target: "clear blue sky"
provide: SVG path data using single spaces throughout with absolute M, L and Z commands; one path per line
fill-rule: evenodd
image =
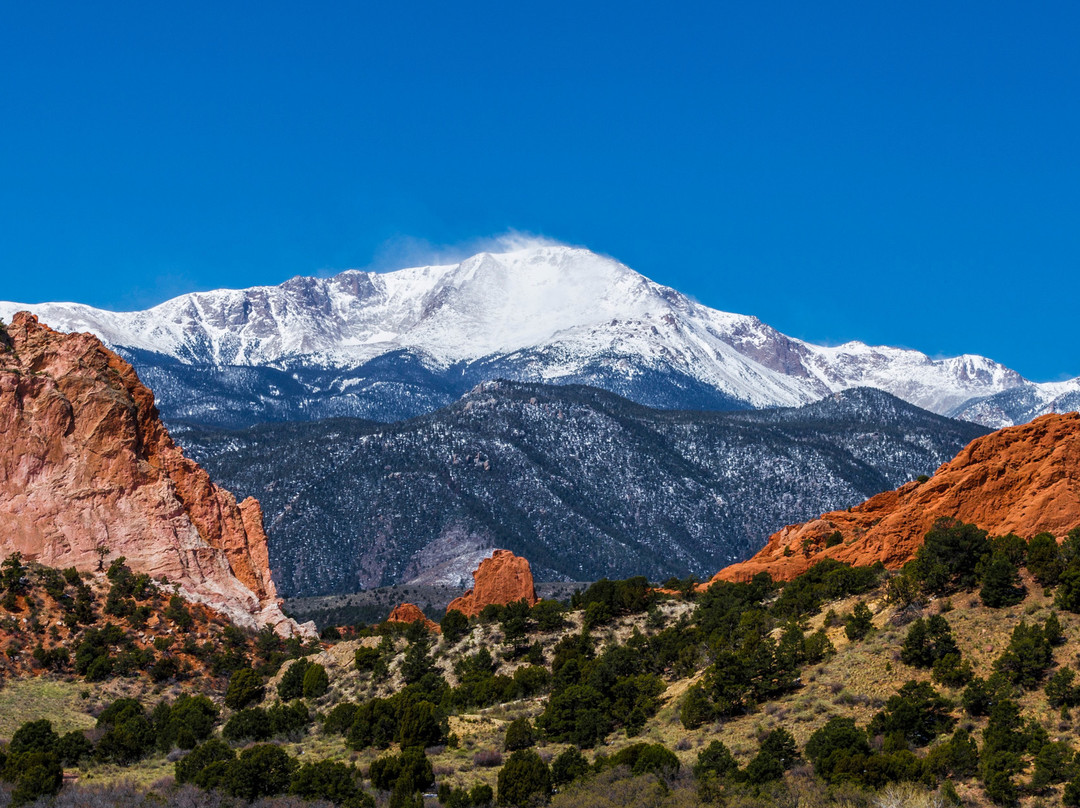
M 975 352 L 991 356 L 1040 381 L 1078 375 L 1077 326 L 1080 265 L 1080 3 L 894 2 L 586 3 L 56 3 L 43 1 L 0 5 L 0 298 L 28 302 L 66 298 L 109 308 L 140 308 L 185 291 L 281 282 L 291 276 L 391 263 L 420 246 L 451 247 L 514 229 L 588 246 L 720 309 L 755 314 L 790 335 L 828 343 L 852 339 L 914 347 L 936 355 Z

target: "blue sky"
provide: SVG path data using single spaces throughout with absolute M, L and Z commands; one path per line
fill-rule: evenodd
M 1038 381 L 1080 375 L 1075 326 L 1080 277 L 1080 6 L 1074 2 L 1020 3 L 345 3 L 43 3 L 0 5 L 0 298 L 28 302 L 66 298 L 109 308 L 139 308 L 191 290 L 281 282 L 292 275 L 392 264 L 514 230 L 588 246 L 720 309 L 755 314 L 788 334 L 830 344 L 852 339 L 914 347 L 935 355 L 971 352 L 992 356 Z

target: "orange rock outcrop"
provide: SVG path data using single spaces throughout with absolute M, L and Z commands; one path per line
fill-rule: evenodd
M 483 560 L 473 574 L 474 587 L 448 605 L 447 611 L 457 610 L 469 617 L 477 616 L 488 605 L 504 605 L 524 599 L 530 607 L 538 602 L 530 567 L 528 561 L 506 550 L 495 550 L 492 556 Z
M 438 624 L 426 617 L 420 608 L 413 604 L 406 602 L 398 605 L 392 610 L 386 622 L 403 623 L 410 624 L 416 622 L 422 622 L 429 631 L 442 632 Z
M 23 311 L 15 315 L 0 350 L 0 556 L 20 551 L 25 558 L 53 566 L 95 570 L 102 561 L 124 556 L 133 570 L 168 579 L 188 598 L 219 610 L 239 624 L 252 628 L 270 625 L 283 634 L 314 633 L 314 626 L 301 627 L 283 614 L 269 570 L 267 542 L 259 503 L 252 498 L 238 504 L 231 493 L 215 485 L 202 468 L 182 454 L 160 421 L 151 391 L 141 383 L 132 367 L 90 334 L 61 334 L 38 322 L 37 317 Z
M 913 557 L 930 527 L 939 517 L 952 517 L 978 526 L 995 536 L 1013 532 L 1025 538 L 1046 530 L 1060 539 L 1080 522 L 1080 413 L 1044 415 L 1028 424 L 1007 428 L 973 441 L 925 483 L 911 482 L 896 490 L 883 493 L 847 511 L 834 511 L 806 523 L 786 527 L 774 534 L 763 549 L 747 561 L 723 569 L 712 580 L 747 580 L 763 570 L 777 579 L 792 579 L 826 557 L 860 566 L 882 561 L 887 568 L 897 569 Z M 841 542 L 827 549 L 825 540 L 839 532 Z

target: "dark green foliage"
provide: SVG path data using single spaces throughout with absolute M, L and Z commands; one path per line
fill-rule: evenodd
M 232 796 L 251 801 L 263 797 L 284 794 L 289 788 L 293 774 L 297 767 L 297 762 L 278 746 L 270 744 L 260 744 L 244 750 L 237 757 L 228 767 L 223 784 L 225 788 Z
M 934 615 L 926 619 L 918 618 L 911 624 L 901 649 L 901 659 L 905 664 L 921 668 L 930 668 L 939 660 L 949 654 L 958 654 L 959 650 L 946 619 L 940 615 Z
M 1032 788 L 1038 791 L 1045 790 L 1048 786 L 1062 783 L 1076 776 L 1077 770 L 1072 751 L 1065 742 L 1058 741 L 1045 743 L 1035 757 L 1035 765 L 1031 781 Z
M 953 778 L 964 779 L 975 775 L 978 769 L 979 757 L 976 744 L 967 729 L 959 728 L 950 739 L 933 747 L 926 756 L 925 765 L 928 773 L 939 779 Z
M 585 610 L 587 625 L 599 625 L 605 623 L 618 616 L 645 612 L 655 597 L 644 575 L 619 581 L 613 581 L 603 578 L 590 586 L 584 591 L 573 595 L 571 599 L 571 608 Z
M 51 722 L 45 719 L 23 723 L 13 734 L 8 746 L 8 753 L 14 756 L 32 752 L 49 753 L 54 753 L 61 738 L 53 731 Z
M 562 604 L 554 600 L 541 600 L 532 607 L 531 618 L 536 624 L 538 630 L 542 632 L 552 632 L 560 630 L 567 624 L 564 615 L 565 609 Z
M 347 734 L 346 743 L 352 749 L 364 749 L 369 747 L 386 748 L 392 743 L 397 732 L 397 711 L 395 702 L 388 699 L 374 698 L 362 704 L 357 708 L 353 722 Z
M 52 752 L 27 752 L 20 754 L 13 754 L 8 757 L 4 769 L 4 779 L 14 783 L 15 787 L 11 794 L 11 805 L 19 806 L 35 802 L 41 797 L 48 797 L 58 793 L 63 782 L 63 770 L 58 756 Z
M 937 520 L 926 536 L 912 563 L 915 574 L 929 592 L 941 594 L 956 588 L 973 588 L 977 581 L 977 569 L 980 561 L 989 548 L 986 532 L 974 526 L 946 517 Z
M 169 603 L 165 611 L 165 616 L 176 624 L 179 629 L 189 629 L 193 625 L 194 621 L 182 598 L 176 594 L 170 597 Z
M 583 748 L 592 748 L 610 732 L 612 722 L 607 709 L 608 705 L 603 695 L 593 687 L 586 685 L 571 685 L 559 693 L 551 696 L 543 714 L 537 719 L 537 723 L 551 740 L 571 743 Z
M 323 720 L 323 731 L 327 733 L 346 734 L 354 721 L 359 707 L 356 703 L 348 702 L 340 702 L 333 707 Z
M 433 769 L 423 750 L 416 747 L 409 747 L 397 755 L 389 755 L 376 759 L 371 765 L 369 775 L 374 786 L 381 790 L 391 790 L 399 783 L 404 781 L 404 790 L 409 794 L 425 789 L 434 783 Z
M 1013 630 L 1009 644 L 1003 653 L 994 663 L 994 667 L 1008 682 L 1029 689 L 1036 688 L 1053 662 L 1053 655 L 1051 643 L 1047 637 L 1044 628 L 1021 621 Z
M 412 684 L 421 680 L 425 675 L 434 670 L 434 665 L 429 654 L 431 641 L 426 632 L 421 635 L 415 637 L 406 650 L 401 666 L 401 672 L 406 684 Z M 412 625 L 420 625 L 418 622 Z
M 511 642 L 521 641 L 528 633 L 530 620 L 530 608 L 523 599 L 506 605 L 500 616 L 500 623 L 506 639 Z
M 507 728 L 504 738 L 504 750 L 510 752 L 532 747 L 537 743 L 533 727 L 528 718 L 522 717 L 511 722 Z
M 1076 675 L 1074 671 L 1068 668 L 1061 668 L 1050 677 L 1044 689 L 1049 703 L 1053 707 L 1057 708 L 1062 707 L 1072 708 L 1080 705 L 1080 686 L 1074 684 Z
M 234 710 L 241 710 L 250 705 L 262 701 L 265 694 L 265 688 L 262 677 L 251 668 L 241 668 L 234 673 L 230 679 L 224 698 L 225 705 Z
M 358 671 L 363 672 L 373 671 L 381 658 L 381 654 L 377 648 L 373 648 L 362 646 L 355 651 L 355 666 Z
M 175 776 L 178 783 L 192 783 L 203 788 L 213 788 L 220 785 L 227 769 L 227 765 L 235 759 L 235 753 L 228 745 L 217 739 L 213 738 L 196 747 L 175 763 Z
M 845 619 L 845 633 L 850 641 L 856 641 L 864 639 L 873 628 L 872 619 L 872 614 L 866 604 L 860 601 L 854 608 L 852 612 Z
M 296 700 L 287 704 L 275 703 L 266 712 L 270 724 L 271 733 L 273 737 L 286 736 L 293 740 L 297 739 L 305 730 L 311 720 L 308 708 L 302 701 Z
M 784 772 L 791 768 L 800 758 L 794 738 L 788 730 L 781 728 L 771 731 L 762 743 L 757 754 L 748 764 L 743 776 L 749 783 L 760 785 L 782 778 Z
M 805 747 L 806 756 L 811 761 L 818 776 L 831 783 L 846 779 L 857 779 L 852 775 L 860 767 L 851 763 L 853 756 L 860 764 L 870 753 L 870 747 L 865 732 L 857 727 L 851 718 L 834 717 L 810 736 Z
M 499 805 L 511 805 L 520 808 L 526 808 L 535 797 L 546 799 L 551 792 L 551 774 L 547 765 L 534 750 L 520 750 L 513 753 L 498 774 L 497 787 L 497 797 Z
M 1051 587 L 1057 584 L 1064 569 L 1060 548 L 1053 534 L 1043 532 L 1032 537 L 1028 544 L 1026 566 L 1038 583 L 1045 587 Z
M 563 786 L 571 782 L 589 771 L 588 761 L 577 747 L 571 746 L 554 758 L 551 767 L 551 775 L 553 786 Z
M 938 693 L 930 684 L 925 682 L 910 681 L 901 687 L 897 694 L 888 699 L 883 710 L 875 715 L 870 724 L 869 731 L 875 735 L 901 734 L 907 742 L 916 747 L 925 746 L 940 734 L 951 731 L 956 722 L 949 713 L 952 705 Z
M 261 708 L 255 707 L 241 710 L 232 715 L 223 727 L 222 736 L 227 740 L 235 742 L 268 740 L 272 735 L 271 723 L 267 711 Z
M 447 612 L 441 621 L 440 626 L 444 642 L 448 645 L 454 645 L 467 634 L 469 630 L 469 622 L 467 617 L 463 613 L 456 609 Z
M 303 697 L 312 699 L 321 697 L 329 690 L 329 679 L 325 667 L 320 664 L 310 664 L 304 675 L 302 689 Z
M 1004 552 L 994 551 L 982 574 L 982 587 L 979 593 L 982 603 L 989 608 L 1000 608 L 1017 604 L 1024 600 L 1025 590 L 1021 583 L 1017 567 Z
M 405 702 L 401 710 L 395 739 L 402 747 L 417 746 L 423 748 L 435 745 L 443 741 L 448 733 L 447 721 L 439 714 L 434 704 L 427 701 Z
M 835 531 L 828 536 L 827 535 L 824 545 L 826 549 L 837 546 L 843 542 L 843 534 L 839 531 Z
M 171 706 L 163 702 L 155 709 L 152 720 L 157 738 L 157 746 L 161 751 L 167 752 L 175 746 L 184 749 L 192 749 L 200 742 L 210 737 L 219 715 L 219 710 L 206 696 L 198 695 L 181 694 Z
M 374 808 L 374 799 L 361 790 L 358 782 L 359 774 L 353 766 L 327 760 L 323 760 L 313 763 L 304 763 L 293 773 L 289 787 L 289 793 L 309 801 L 316 800 L 325 800 L 343 808 Z
M 62 736 L 57 744 L 55 751 L 63 764 L 69 766 L 79 766 L 82 761 L 90 759 L 94 752 L 94 746 L 82 731 L 71 731 Z
M 1008 683 L 1000 674 L 993 674 L 988 681 L 980 677 L 974 678 L 962 694 L 962 704 L 965 711 L 972 716 L 984 716 L 989 715 L 995 704 L 1007 695 Z
M 771 611 L 778 618 L 799 618 L 817 614 L 823 603 L 851 595 L 862 594 L 875 586 L 883 570 L 881 566 L 867 567 L 853 567 L 829 558 L 817 563 L 804 574 L 785 584 Z
M 155 731 L 145 714 L 143 707 L 135 699 L 123 698 L 115 701 L 101 713 L 96 724 L 105 731 L 95 746 L 95 755 L 99 760 L 125 765 L 139 760 L 148 755 L 155 747 Z
M 732 775 L 738 770 L 738 765 L 728 748 L 720 740 L 713 740 L 707 747 L 700 752 L 693 769 L 694 776 L 700 779 L 710 774 L 722 779 Z
M 311 664 L 307 659 L 301 658 L 292 662 L 282 675 L 277 687 L 279 698 L 284 702 L 303 697 L 304 678 Z
M 668 781 L 679 773 L 680 765 L 678 758 L 662 744 L 637 743 L 621 750 L 605 762 L 608 767 L 626 766 L 633 776 L 650 773 Z
M 933 680 L 948 687 L 957 688 L 967 684 L 973 679 L 973 668 L 967 660 L 963 660 L 958 653 L 950 653 L 934 662 L 932 676 Z
M 527 698 L 544 693 L 551 685 L 551 674 L 544 667 L 537 665 L 521 666 L 514 672 L 513 679 L 516 686 L 517 698 Z

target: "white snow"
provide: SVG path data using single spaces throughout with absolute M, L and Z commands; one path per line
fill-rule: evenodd
M 556 381 L 602 359 L 629 376 L 642 367 L 677 370 L 757 407 L 799 405 L 854 386 L 873 386 L 941 414 L 973 398 L 987 396 L 1028 383 L 1019 374 L 985 357 L 968 355 L 936 361 L 917 351 L 852 342 L 831 348 L 786 337 L 753 317 L 709 309 L 613 260 L 584 249 L 546 244 L 525 244 L 504 253 L 481 253 L 456 264 L 415 267 L 384 273 L 349 270 L 325 279 L 297 277 L 281 285 L 186 294 L 144 311 L 112 312 L 73 303 L 24 304 L 0 302 L 0 316 L 8 320 L 17 310 L 30 309 L 54 329 L 93 332 L 111 346 L 165 354 L 187 363 L 352 368 L 388 352 L 407 349 L 436 369 L 461 361 L 527 353 L 540 356 L 539 377 Z M 1048 400 L 1058 397 L 1053 385 L 1042 385 Z

